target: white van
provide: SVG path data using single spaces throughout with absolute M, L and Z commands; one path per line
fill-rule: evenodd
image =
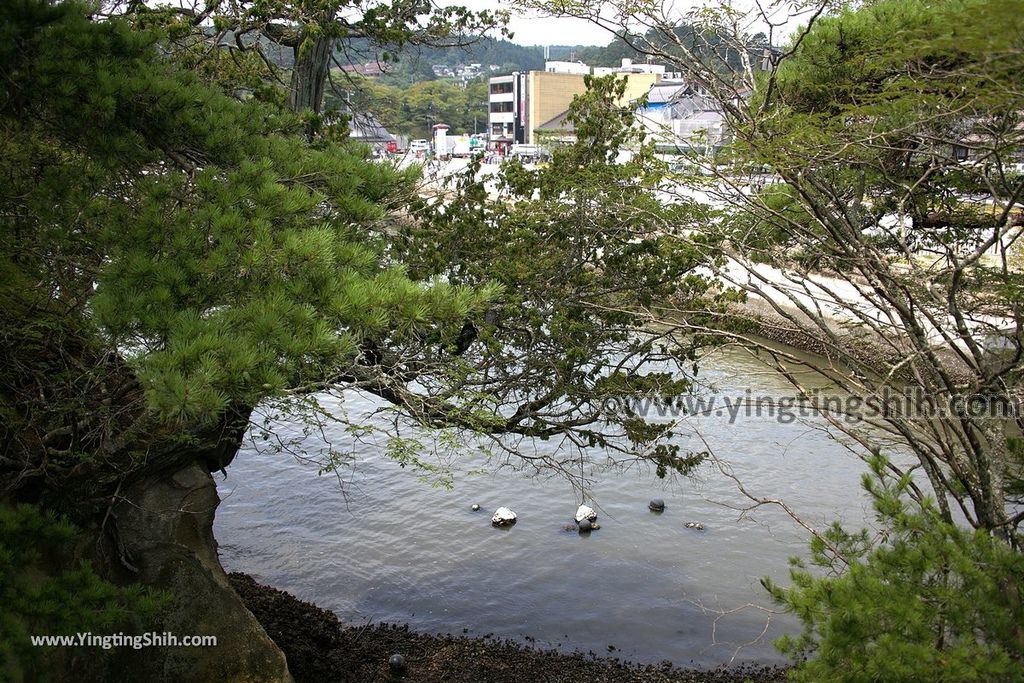
M 418 155 L 427 153 L 430 149 L 430 144 L 428 140 L 424 139 L 417 139 L 410 142 L 408 150 L 411 154 Z

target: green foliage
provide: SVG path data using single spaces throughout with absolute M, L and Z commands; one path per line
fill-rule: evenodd
M 407 231 L 402 256 L 414 275 L 471 287 L 490 280 L 503 286 L 491 312 L 475 330 L 482 345 L 468 349 L 464 357 L 471 366 L 464 381 L 495 407 L 514 397 L 520 406 L 505 422 L 505 429 L 544 438 L 571 432 L 578 447 L 633 447 L 649 457 L 669 434 L 668 426 L 633 414 L 607 414 L 606 405 L 611 399 L 677 396 L 689 390 L 687 381 L 667 370 L 691 363 L 694 349 L 677 347 L 646 327 L 651 312 L 670 300 L 710 303 L 709 281 L 692 273 L 704 255 L 677 237 L 679 228 L 693 221 L 693 205 L 662 203 L 656 193 L 665 170 L 650 148 L 641 144 L 628 162 L 616 163 L 620 152 L 641 142 L 631 108 L 618 105 L 625 85 L 620 79 L 589 79 L 590 90 L 574 102 L 570 111 L 579 142 L 555 148 L 551 162 L 531 169 L 510 161 L 500 169 L 498 198 L 491 197 L 472 166 L 444 205 L 424 205 L 421 210 L 425 223 Z M 664 462 L 674 468 L 675 455 L 664 451 Z
M 1018 4 L 1012 0 L 956 0 L 948 3 L 925 0 L 884 0 L 822 19 L 800 44 L 793 56 L 783 62 L 774 81 L 765 76 L 753 99 L 755 107 L 769 106 L 770 115 L 758 123 L 770 134 L 771 146 L 759 139 L 757 151 L 749 150 L 759 161 L 794 174 L 811 160 L 816 170 L 830 169 L 836 176 L 829 179 L 851 203 L 864 193 L 878 216 L 905 206 L 920 217 L 934 211 L 961 213 L 963 193 L 995 190 L 998 197 L 1011 196 L 1016 178 L 1003 176 L 1001 165 L 1019 156 L 1019 140 L 1013 132 L 1021 112 L 1020 76 L 1024 63 L 1017 36 L 1024 30 Z M 929 166 L 942 166 L 935 159 L 949 159 L 951 142 L 973 140 L 978 153 L 1001 168 L 996 189 L 980 184 L 969 169 L 945 168 L 913 185 Z M 957 216 L 968 224 L 971 215 Z
M 67 521 L 45 514 L 29 504 L 14 507 L 0 506 L 0 605 L 0 678 L 7 676 L 29 680 L 43 680 L 47 670 L 46 649 L 31 646 L 30 635 L 72 635 L 83 632 L 109 632 L 152 617 L 166 604 L 166 596 L 137 586 L 119 587 L 102 580 L 85 561 L 70 568 L 54 570 L 68 554 L 77 529 Z
M 515 64 L 517 70 L 524 71 L 544 69 L 543 49 L 539 46 L 524 46 L 505 40 L 485 36 L 464 47 L 433 48 L 427 47 L 418 48 L 414 54 L 420 59 L 435 64 L 445 64 L 449 65 L 479 63 L 486 69 L 491 65 L 502 65 Z
M 909 107 L 920 108 L 955 99 L 976 98 L 989 102 L 1001 101 L 1007 93 L 999 91 L 1019 79 L 1019 33 L 1022 20 L 1015 0 L 880 0 L 855 9 L 851 6 L 835 16 L 823 19 L 801 44 L 793 59 L 784 61 L 779 73 L 779 88 L 786 104 L 802 112 L 830 113 L 852 107 L 893 116 L 909 113 Z M 987 60 L 984 71 L 959 71 L 955 82 L 943 76 L 981 58 Z M 929 72 L 940 77 L 922 89 L 921 77 Z M 907 95 L 896 100 L 894 94 Z
M 13 29 L 3 68 L 5 95 L 0 113 L 6 147 L 0 170 L 9 181 L 1 190 L 0 263 L 6 274 L 0 293 L 15 314 L 4 320 L 0 338 L 14 362 L 0 369 L 5 427 L 5 477 L 44 471 L 75 478 L 96 502 L 125 473 L 205 449 L 245 422 L 252 407 L 267 399 L 297 405 L 304 394 L 356 385 L 401 407 L 422 424 L 488 434 L 513 433 L 544 438 L 567 433 L 581 449 L 629 442 L 651 453 L 667 435 L 667 427 L 607 414 L 603 378 L 624 376 L 629 395 L 675 396 L 688 387 L 661 366 L 693 362 L 695 354 L 646 331 L 644 314 L 666 298 L 700 299 L 709 283 L 691 273 L 703 255 L 672 235 L 692 218 L 687 204 L 665 206 L 655 197 L 663 169 L 646 146 L 627 164 L 613 163 L 620 150 L 639 140 L 630 110 L 617 106 L 623 83 L 597 80 L 572 113 L 582 141 L 559 151 L 549 167 L 532 170 L 513 165 L 504 168 L 501 197 L 494 199 L 469 175 L 446 205 L 415 202 L 397 249 L 392 214 L 407 198 L 416 176 L 364 161 L 361 151 L 323 136 L 307 141 L 305 120 L 259 97 L 240 101 L 207 75 L 180 69 L 182 54 L 169 47 L 165 22 L 146 32 L 116 20 L 92 23 L 75 4 L 28 3 L 2 8 Z M 665 450 L 662 463 L 677 470 L 687 464 Z M 433 101 L 433 83 L 411 100 Z M 395 448 L 403 461 L 416 465 L 409 448 Z M 96 471 L 75 469 L 80 460 L 90 460 Z
M 430 286 L 410 281 L 400 268 L 381 264 L 381 248 L 365 228 L 383 219 L 394 195 L 414 178 L 363 161 L 360 151 L 324 142 L 311 147 L 299 135 L 301 121 L 253 100 L 241 104 L 178 69 L 156 51 L 158 35 L 134 31 L 119 21 L 93 23 L 72 3 L 54 9 L 35 3 L 20 3 L 3 8 L 8 33 L 2 116 L 6 153 L 0 164 L 4 178 L 1 254 L 8 277 L 3 284 L 5 299 L 40 302 L 55 298 L 63 302 L 63 315 L 78 319 L 82 333 L 125 353 L 144 387 L 149 404 L 162 421 L 185 425 L 209 422 L 234 404 L 253 405 L 265 397 L 344 373 L 365 344 L 407 339 L 441 325 L 457 325 L 482 306 L 485 297 L 443 282 Z
M 788 257 L 803 267 L 820 272 L 825 271 L 833 266 L 824 250 L 820 251 L 813 249 L 816 234 L 825 239 L 815 219 L 801 203 L 792 187 L 783 183 L 775 183 L 758 190 L 758 200 L 765 210 L 763 215 L 752 213 L 734 213 L 726 215 L 723 224 L 725 230 L 731 237 L 744 245 L 744 253 L 752 260 L 769 262 L 781 256 Z
M 888 475 L 885 461 L 877 457 L 863 483 L 873 503 L 882 537 L 871 543 L 867 530 L 851 535 L 835 524 L 812 544 L 812 564 L 833 570 L 844 567 L 838 574 L 819 576 L 795 559 L 791 587 L 785 588 L 764 580 L 774 598 L 802 619 L 805 631 L 798 637 L 785 636 L 776 645 L 798 663 L 790 678 L 799 681 L 1024 681 L 1024 556 L 985 532 L 965 529 L 944 521 L 932 502 L 919 507 L 906 499 L 908 479 L 894 480 Z
M 474 37 L 494 28 L 506 36 L 510 35 L 504 27 L 509 17 L 507 10 L 488 10 L 472 11 L 463 6 L 368 0 L 250 0 L 237 1 L 212 0 L 204 5 L 201 17 L 212 20 L 213 31 L 197 28 L 206 23 L 186 13 L 134 4 L 128 6 L 125 13 L 134 21 L 148 22 L 153 16 L 169 15 L 156 20 L 191 33 L 191 37 L 212 33 L 218 44 L 229 43 L 233 61 L 240 61 L 234 53 L 256 53 L 266 66 L 265 81 L 282 81 L 279 66 L 286 65 L 291 71 L 288 89 L 288 107 L 316 118 L 322 110 L 323 94 L 332 62 L 377 61 L 383 64 L 399 62 L 399 55 L 413 47 L 448 48 L 474 42 Z M 399 68 L 415 78 L 431 77 L 430 64 L 414 58 Z M 220 55 L 210 54 L 214 65 L 226 65 Z M 179 52 L 179 43 L 190 41 L 176 41 L 171 53 Z M 190 16 L 184 21 L 177 19 L 182 13 Z
M 404 87 L 389 85 L 379 80 L 357 78 L 352 85 L 352 105 L 355 110 L 372 112 L 389 131 L 416 137 L 430 138 L 430 126 L 436 123 L 447 123 L 451 128 L 451 134 L 481 132 L 487 128 L 487 81 L 483 79 L 472 81 L 464 87 L 451 82 L 436 80 L 418 82 Z M 339 104 L 329 93 L 326 108 L 330 109 Z

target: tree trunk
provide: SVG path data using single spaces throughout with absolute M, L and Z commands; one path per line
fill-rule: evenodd
M 155 631 L 172 633 L 179 638 L 188 635 L 211 635 L 217 638 L 216 647 L 119 648 L 104 665 L 104 680 L 118 680 L 130 672 L 132 680 L 188 682 L 224 681 L 231 682 L 288 682 L 292 680 L 283 654 L 269 637 L 232 588 L 219 560 L 212 528 L 215 510 L 220 502 L 212 475 L 201 462 L 192 462 L 172 473 L 159 473 L 139 479 L 127 488 L 114 506 L 101 537 L 104 558 L 97 568 L 110 579 L 120 583 L 138 583 L 171 593 L 171 604 L 160 616 Z
M 219 562 L 213 532 L 214 513 L 220 501 L 211 474 L 230 465 L 248 428 L 251 407 L 234 405 L 215 424 L 184 433 L 162 427 L 150 417 L 142 388 L 128 363 L 80 331 L 81 321 L 54 308 L 36 307 L 9 315 L 14 335 L 0 336 L 0 355 L 5 360 L 1 405 L 12 413 L 0 425 L 0 436 L 8 439 L 0 461 L 0 505 L 27 503 L 68 517 L 80 530 L 74 544 L 48 544 L 38 560 L 38 574 L 62 575 L 88 560 L 98 576 L 120 586 L 143 585 L 167 594 L 170 606 L 144 623 L 128 617 L 95 636 L 170 632 L 180 640 L 186 636 L 216 636 L 216 645 L 203 647 L 71 647 L 51 648 L 45 655 L 54 681 L 285 682 L 292 680 L 283 654 L 234 592 Z M 0 661 L 0 680 L 5 679 L 6 661 Z M 46 335 L 20 331 L 46 329 Z M 46 614 L 36 620 L 45 629 Z M 49 459 L 53 452 L 66 454 L 59 458 Z
M 323 98 L 333 44 L 333 39 L 321 37 L 303 39 L 293 49 L 295 59 L 290 86 L 289 106 L 294 111 L 310 110 L 318 114 L 322 112 Z
M 985 419 L 982 424 L 982 445 L 977 456 L 979 463 L 979 495 L 981 510 L 978 515 L 987 531 L 1004 540 L 1014 548 L 1020 550 L 1015 530 L 1010 523 L 1010 513 L 1007 507 L 1004 486 L 1004 473 L 1009 461 L 1005 419 Z

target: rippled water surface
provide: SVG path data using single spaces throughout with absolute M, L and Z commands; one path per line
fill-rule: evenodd
M 580 500 L 566 479 L 529 477 L 505 469 L 486 475 L 457 473 L 453 490 L 434 489 L 369 444 L 352 444 L 340 430 L 331 436 L 335 444 L 356 449 L 358 460 L 344 494 L 336 479 L 281 453 L 244 448 L 218 487 L 223 500 L 215 528 L 225 565 L 335 611 L 345 622 L 406 622 L 421 630 L 532 639 L 539 645 L 605 653 L 641 661 L 713 666 L 728 661 L 782 662 L 770 641 L 797 623 L 790 617 L 774 613 L 759 580 L 766 575 L 785 581 L 789 556 L 806 554 L 807 534 L 774 506 L 744 514 L 730 506 L 745 505 L 733 482 L 707 466 L 695 480 L 662 481 L 648 468 L 596 474 L 593 492 L 602 528 L 586 537 L 563 531 Z M 691 433 L 678 437 L 685 448 L 704 450 L 698 431 L 755 495 L 783 499 L 809 522 L 819 526 L 838 518 L 852 526 L 863 523 L 868 507 L 858 485 L 863 464 L 819 429 L 799 422 L 783 424 L 773 417 L 740 417 L 731 425 L 728 416 L 711 414 L 687 420 Z M 722 351 L 705 363 L 700 374 L 722 396 L 792 394 L 785 381 L 743 353 Z M 490 512 L 503 504 L 517 511 L 519 522 L 503 531 L 489 525 Z M 664 497 L 668 508 L 659 516 L 646 510 L 649 498 Z M 371 405 L 366 401 L 346 400 L 349 413 Z M 284 422 L 276 430 L 295 436 L 302 429 Z M 685 528 L 687 520 L 704 523 L 704 532 Z M 483 462 L 467 462 L 465 470 L 481 467 Z

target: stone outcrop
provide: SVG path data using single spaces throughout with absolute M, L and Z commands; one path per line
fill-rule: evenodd
M 130 672 L 132 680 L 188 682 L 271 683 L 292 681 L 283 653 L 271 640 L 234 591 L 218 559 L 212 525 L 219 498 L 213 478 L 205 466 L 196 461 L 169 475 L 156 475 L 136 481 L 120 494 L 103 529 L 105 574 L 119 583 L 137 582 L 171 594 L 171 603 L 158 619 L 153 631 L 174 633 L 178 637 L 189 635 L 216 635 L 216 647 L 163 647 L 138 649 L 122 648 L 110 651 L 110 658 L 102 657 L 103 679 L 120 680 Z

